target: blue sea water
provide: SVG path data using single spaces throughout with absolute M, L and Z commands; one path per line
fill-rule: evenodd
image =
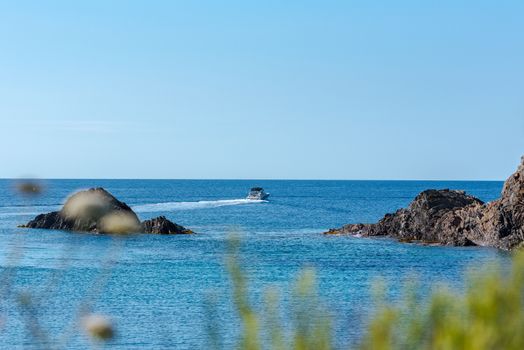
M 495 262 L 508 264 L 509 254 L 489 248 L 471 247 L 464 248 L 436 247 L 398 243 L 389 239 L 375 239 L 321 235 L 324 230 L 348 223 L 377 221 L 386 213 L 407 205 L 420 191 L 430 188 L 462 189 L 486 201 L 498 198 L 503 182 L 348 181 L 148 180 L 47 180 L 42 195 L 34 197 L 19 196 L 13 189 L 13 180 L 0 180 L 0 347 L 8 349 L 40 348 L 47 342 L 67 341 L 66 349 L 85 349 L 92 345 L 74 323 L 83 308 L 111 316 L 118 334 L 109 344 L 114 349 L 206 349 L 209 311 L 205 300 L 215 299 L 220 333 L 224 336 L 224 347 L 231 347 L 238 332 L 238 322 L 232 305 L 230 283 L 225 266 L 228 238 L 233 231 L 241 240 L 240 257 L 247 274 L 253 303 L 260 307 L 266 288 L 272 286 L 280 290 L 282 318 L 289 317 L 289 295 L 298 272 L 304 267 L 315 268 L 320 299 L 334 319 L 336 343 L 341 347 L 358 342 L 373 306 L 370 289 L 377 277 L 386 280 L 388 293 L 393 299 L 399 298 L 406 277 L 418 275 L 421 293 L 427 295 L 431 284 L 442 282 L 458 290 L 463 288 L 465 271 Z M 195 231 L 197 235 L 136 235 L 121 239 L 111 236 L 16 228 L 38 214 L 57 209 L 67 196 L 77 190 L 102 186 L 134 208 L 142 220 L 161 215 Z M 249 188 L 256 185 L 271 193 L 269 201 L 251 203 L 244 200 Z M 34 338 L 28 324 L 40 330 L 41 337 Z

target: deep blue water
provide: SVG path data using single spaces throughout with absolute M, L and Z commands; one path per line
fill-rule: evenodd
M 372 239 L 321 235 L 324 230 L 352 222 L 374 222 L 384 215 L 408 204 L 420 191 L 430 188 L 462 189 L 486 201 L 498 198 L 503 182 L 348 181 L 249 181 L 183 180 L 47 180 L 43 195 L 29 198 L 17 195 L 10 180 L 0 180 L 0 257 L 1 271 L 0 348 L 18 349 L 33 348 L 37 342 L 27 329 L 28 308 L 20 306 L 20 293 L 30 294 L 39 324 L 45 334 L 55 341 L 70 328 L 79 308 L 89 295 L 95 295 L 92 311 L 111 315 L 117 328 L 117 337 L 109 344 L 115 349 L 185 349 L 206 348 L 207 335 L 205 326 L 208 313 L 204 301 L 212 295 L 216 299 L 221 332 L 225 337 L 226 345 L 234 342 L 237 328 L 230 297 L 230 286 L 224 262 L 228 239 L 232 231 L 241 237 L 241 259 L 249 277 L 253 303 L 260 304 L 266 286 L 275 286 L 281 290 L 283 318 L 289 313 L 287 302 L 295 276 L 305 266 L 316 269 L 320 298 L 335 319 L 336 340 L 339 345 L 357 342 L 372 307 L 369 288 L 379 275 L 387 281 L 389 295 L 394 299 L 401 293 L 404 277 L 418 275 L 424 295 L 433 282 L 443 282 L 459 290 L 463 287 L 465 270 L 490 262 L 508 263 L 508 254 L 493 249 L 473 247 L 464 248 L 434 247 L 398 243 L 388 239 Z M 39 213 L 55 210 L 74 190 L 102 186 L 134 208 L 142 219 L 162 215 L 195 231 L 197 235 L 181 236 L 137 235 L 118 240 L 111 236 L 15 228 Z M 268 202 L 247 204 L 242 200 L 251 186 L 263 186 L 271 195 Z M 74 327 L 67 349 L 87 349 L 91 343 Z M 99 286 L 99 293 L 92 292 Z

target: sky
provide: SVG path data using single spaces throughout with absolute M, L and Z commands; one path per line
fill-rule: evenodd
M 524 1 L 503 1 L 368 1 L 44 1 L 0 1 L 0 177 L 79 178 L 113 178 L 306 179 L 409 179 L 502 180 L 515 170 L 524 151 Z

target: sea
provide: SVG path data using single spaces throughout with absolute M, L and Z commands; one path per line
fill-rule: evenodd
M 284 329 L 291 329 L 293 319 L 293 290 L 301 270 L 314 271 L 319 303 L 332 321 L 335 348 L 343 348 L 358 344 L 375 309 L 374 286 L 382 285 L 390 302 L 399 302 L 408 282 L 416 279 L 422 299 L 427 298 L 435 287 L 445 285 L 459 293 L 463 291 L 468 274 L 491 264 L 509 265 L 510 257 L 506 252 L 484 247 L 445 247 L 400 243 L 388 238 L 366 238 L 322 235 L 325 230 L 349 223 L 377 221 L 385 214 L 406 206 L 424 189 L 461 189 L 485 201 L 496 200 L 502 188 L 503 182 L 443 181 L 341 181 L 239 180 L 42 180 L 42 194 L 26 196 L 16 192 L 16 180 L 2 179 L 0 185 L 0 349 L 34 349 L 47 348 L 86 349 L 105 345 L 93 342 L 82 329 L 84 314 L 93 313 L 107 316 L 116 332 L 106 347 L 113 349 L 210 349 L 210 324 L 218 336 L 220 347 L 234 348 L 241 331 L 241 325 L 233 302 L 231 281 L 226 262 L 235 255 L 246 278 L 249 301 L 256 312 L 264 315 L 267 291 L 272 291 L 279 297 L 278 312 Z M 133 208 L 142 220 L 162 215 L 194 231 L 195 235 L 111 235 L 17 228 L 38 214 L 59 209 L 70 193 L 91 187 L 103 187 Z M 271 194 L 267 201 L 249 201 L 245 199 L 250 187 L 260 186 Z M 232 256 L 231 252 L 236 243 L 238 248 Z

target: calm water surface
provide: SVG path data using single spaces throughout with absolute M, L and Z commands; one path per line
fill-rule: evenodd
M 235 340 L 237 320 L 230 301 L 230 286 L 224 264 L 229 232 L 235 231 L 242 239 L 241 253 L 243 264 L 249 276 L 253 303 L 260 304 L 267 286 L 275 286 L 280 289 L 283 301 L 282 312 L 285 318 L 288 308 L 287 302 L 295 275 L 305 266 L 314 267 L 317 273 L 319 292 L 323 302 L 334 316 L 337 345 L 357 342 L 372 308 L 369 288 L 378 275 L 388 282 L 389 295 L 394 299 L 402 292 L 403 276 L 417 275 L 422 284 L 421 291 L 426 294 L 431 283 L 444 282 L 456 289 L 463 288 L 464 273 L 468 268 L 491 262 L 508 263 L 508 254 L 493 249 L 469 247 L 465 248 L 431 247 L 398 243 L 387 239 L 371 239 L 347 237 L 326 237 L 320 234 L 324 230 L 352 222 L 374 222 L 384 215 L 406 205 L 421 191 L 428 188 L 462 189 L 486 201 L 498 198 L 503 182 L 348 181 L 265 181 L 159 180 L 48 180 L 43 195 L 30 199 L 14 194 L 11 180 L 0 180 L 0 255 L 2 292 L 0 342 L 2 348 L 16 349 L 37 348 L 38 341 L 31 337 L 24 322 L 31 314 L 19 303 L 21 293 L 29 293 L 35 305 L 35 313 L 45 334 L 55 340 L 70 329 L 79 309 L 89 295 L 96 295 L 92 310 L 112 316 L 119 333 L 110 346 L 116 349 L 185 349 L 206 348 L 207 334 L 204 326 L 208 313 L 204 301 L 214 296 L 220 316 L 219 323 L 227 345 Z M 134 208 L 142 220 L 162 215 L 199 233 L 191 236 L 139 235 L 119 240 L 107 235 L 78 234 L 57 231 L 18 229 L 16 225 L 26 222 L 38 213 L 54 210 L 75 190 L 101 185 Z M 269 202 L 247 204 L 243 199 L 251 186 L 263 186 L 271 195 Z M 72 328 L 73 337 L 67 349 L 89 349 L 89 340 Z

